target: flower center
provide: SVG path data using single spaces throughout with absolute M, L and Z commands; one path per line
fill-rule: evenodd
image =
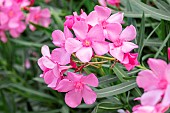
M 84 40 L 83 42 L 83 46 L 87 47 L 91 46 L 91 41 L 87 40 Z
M 37 13 L 34 17 L 36 21 L 37 19 L 37 22 L 40 18 L 40 15 L 38 14 Z
M 118 47 L 122 46 L 122 41 L 118 39 L 119 40 L 117 40 L 113 42 L 114 46 L 114 47 Z
M 79 90 L 83 89 L 83 84 L 80 82 L 76 82 L 75 85 L 74 85 L 77 90 L 78 90 L 81 89 Z
M 103 27 L 103 29 L 106 29 L 106 25 L 109 24 L 105 21 L 102 21 L 101 23 Z

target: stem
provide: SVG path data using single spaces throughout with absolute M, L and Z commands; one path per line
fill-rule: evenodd
M 112 60 L 116 60 L 117 59 L 113 58 L 102 56 L 95 55 L 94 58 L 99 58 L 109 60 L 114 61 Z
M 135 66 L 137 67 L 141 69 L 142 69 L 146 70 L 147 68 L 141 65 L 137 65 L 139 66 Z

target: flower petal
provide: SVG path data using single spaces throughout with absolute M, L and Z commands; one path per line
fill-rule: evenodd
M 168 64 L 167 68 L 166 66 L 165 74 L 165 78 L 168 82 L 170 85 L 170 64 Z
M 97 95 L 94 91 L 91 90 L 91 88 L 85 85 L 83 91 L 82 95 L 85 103 L 88 104 L 92 104 L 96 101 Z
M 65 43 L 65 48 L 67 52 L 71 54 L 78 51 L 82 46 L 82 43 L 74 38 L 68 38 Z
M 93 54 L 93 52 L 91 47 L 82 47 L 81 49 L 76 52 L 76 54 L 77 58 L 83 62 L 89 62 L 90 61 Z
M 56 89 L 57 90 L 60 92 L 67 92 L 73 89 L 74 87 L 74 86 L 73 82 L 72 82 L 67 79 L 64 79 L 60 81 Z
M 98 0 L 99 4 L 106 7 L 107 6 L 106 1 L 107 0 Z
M 50 58 L 51 57 L 49 47 L 47 45 L 43 45 L 41 49 L 41 52 L 44 57 L 49 57 Z
M 51 14 L 50 16 L 50 12 L 48 8 L 44 8 L 46 9 L 42 9 L 41 12 L 41 16 L 45 18 L 50 18 Z
M 102 55 L 106 54 L 109 50 L 109 48 L 108 43 L 104 42 L 92 42 L 92 47 L 97 55 Z
M 66 25 L 64 28 L 64 34 L 66 39 L 69 38 L 73 38 L 73 34 L 71 32 Z
M 141 99 L 141 103 L 142 105 L 146 105 L 155 106 L 157 103 L 158 105 L 158 103 L 161 99 L 162 94 L 163 96 L 163 91 L 161 90 L 153 90 L 146 92 L 142 95 Z M 153 95 L 154 93 L 154 97 Z
M 123 22 L 124 14 L 124 13 L 119 12 L 117 13 L 116 13 L 110 16 L 107 20 L 108 23 L 122 23 Z
M 120 34 L 122 30 L 122 28 L 121 24 L 117 23 L 112 23 L 114 24 L 108 24 L 106 27 L 106 28 L 108 35 L 109 40 L 113 41 L 112 42 L 116 41 L 119 37 Z
M 65 37 L 63 32 L 59 30 L 56 30 L 52 32 L 52 36 L 54 45 L 61 47 L 64 42 L 65 42 Z
M 68 106 L 74 108 L 75 108 L 81 103 L 82 97 L 82 96 L 81 92 L 75 92 L 75 90 L 73 90 L 71 91 L 67 93 L 66 93 L 65 97 L 65 101 Z
M 92 74 L 87 75 L 89 76 L 83 76 L 81 79 L 81 81 L 85 84 L 87 84 L 94 87 L 97 87 L 99 83 L 98 78 L 92 73 Z
M 109 50 L 110 54 L 121 62 L 122 62 L 124 58 L 124 54 L 121 49 L 120 47 L 115 48 L 112 42 L 111 44 L 110 42 L 109 46 Z
M 167 63 L 164 61 L 160 59 L 157 59 L 149 58 L 148 63 L 150 68 L 153 72 L 154 73 L 161 79 L 166 79 L 165 76 L 165 70 L 167 66 Z
M 96 11 L 92 11 L 87 17 L 86 20 L 87 24 L 92 25 L 90 26 L 94 26 L 98 24 L 99 24 L 98 17 L 98 15 Z
M 159 80 L 157 76 L 155 76 L 153 72 L 149 70 L 144 70 L 140 72 L 139 73 L 136 80 L 139 87 L 144 89 L 145 91 L 154 90 L 152 89 L 157 89 L 158 88 L 158 84 Z
M 107 19 L 110 15 L 111 14 L 111 10 L 110 9 L 106 7 L 100 6 L 96 5 L 98 6 L 94 6 L 96 7 L 94 8 L 98 15 L 99 19 L 99 21 L 103 21 Z
M 89 40 L 98 41 L 104 41 L 105 39 L 102 26 L 99 25 L 95 25 L 97 26 L 92 27 L 89 32 L 88 31 L 87 37 L 91 39 Z
M 56 64 L 51 61 L 51 60 L 46 57 L 44 57 L 42 61 L 43 65 L 48 68 L 51 69 L 53 69 L 54 68 Z
M 120 39 L 127 41 L 130 41 L 136 38 L 136 30 L 134 26 L 132 25 L 128 26 L 127 26 L 122 32 L 120 36 Z M 142 36 L 141 38 L 143 38 Z
M 123 42 L 122 49 L 123 52 L 126 53 L 130 52 L 131 51 L 135 48 L 137 48 L 139 47 L 135 44 L 131 42 Z
M 166 89 L 164 97 L 162 101 L 162 105 L 165 106 L 170 106 L 170 84 L 169 84 Z
M 71 72 L 67 72 L 67 79 L 69 79 L 71 81 L 75 82 L 76 81 L 80 81 L 80 80 L 82 77 L 82 75 L 75 73 Z
M 73 26 L 72 28 L 76 36 L 79 40 L 84 40 L 86 37 L 86 35 L 88 31 L 88 24 L 82 21 L 77 21 Z
M 52 60 L 57 62 L 61 65 L 65 65 L 69 63 L 70 63 L 70 58 L 71 54 L 67 52 L 64 48 L 57 48 L 53 50 L 51 56 L 51 58 Z

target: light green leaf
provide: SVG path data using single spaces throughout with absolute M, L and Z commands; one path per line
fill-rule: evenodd
M 105 88 L 98 90 L 96 90 L 97 96 L 97 98 L 107 97 L 119 94 L 123 93 L 132 89 L 136 87 L 137 87 L 136 82 L 133 80 L 126 82 L 113 86 Z

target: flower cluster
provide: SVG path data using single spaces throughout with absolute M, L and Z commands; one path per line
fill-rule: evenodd
M 0 3 L 0 23 L 0 40 L 5 43 L 6 41 L 7 43 L 7 38 L 5 32 L 8 31 L 9 31 L 10 35 L 14 38 L 15 38 L 19 37 L 22 32 L 26 29 L 27 23 L 28 25 L 30 21 L 36 24 L 39 24 L 47 28 L 50 23 L 50 13 L 48 9 L 47 8 L 42 10 L 41 11 L 40 7 L 30 7 L 33 5 L 34 1 L 35 0 L 1 0 Z M 21 10 L 25 10 L 24 9 L 29 11 L 30 12 L 26 15 L 23 14 L 25 13 Z M 30 24 L 30 29 L 33 30 L 35 30 L 35 28 L 31 25 Z M 25 21 L 26 19 L 26 23 Z
M 141 100 L 141 105 L 138 105 L 133 108 L 134 113 L 164 113 L 170 106 L 170 97 L 169 99 L 170 93 L 170 64 L 167 64 L 165 61 L 158 59 L 149 58 L 148 63 L 151 70 L 144 70 L 139 73 L 136 80 L 139 87 L 144 89 L 145 92 L 144 93 L 141 97 L 136 100 Z
M 65 101 L 67 105 L 74 108 L 78 106 L 81 102 L 82 98 L 86 104 L 91 104 L 95 102 L 97 95 L 89 86 L 98 87 L 98 79 L 94 74 L 90 74 L 86 76 L 81 74 L 75 73 L 77 72 L 81 72 L 82 68 L 91 65 L 91 63 L 95 64 L 100 63 L 106 63 L 109 59 L 117 61 L 121 63 L 129 70 L 133 69 L 138 64 L 137 57 L 137 53 L 130 53 L 133 49 L 138 47 L 137 45 L 131 42 L 136 36 L 136 28 L 132 25 L 128 26 L 124 29 L 122 28 L 123 18 L 123 13 L 118 13 L 111 15 L 111 11 L 109 8 L 101 6 L 95 6 L 94 10 L 88 16 L 83 10 L 79 16 L 75 11 L 71 16 L 66 16 L 66 20 L 64 23 L 64 33 L 60 30 L 55 30 L 52 34 L 53 44 L 59 48 L 52 50 L 51 55 L 48 46 L 44 45 L 41 50 L 43 56 L 38 60 L 38 64 L 43 72 L 41 76 L 49 87 L 60 92 L 67 92 L 65 97 Z M 94 58 L 106 58 L 108 60 L 102 62 L 90 62 Z M 71 67 L 75 72 L 68 72 Z M 111 57 L 104 57 L 105 54 L 107 54 Z M 78 63 L 82 64 L 79 66 L 76 64 Z
M 107 3 L 114 6 L 119 7 L 120 1 L 121 0 L 98 0 L 99 4 L 103 6 L 107 6 Z

